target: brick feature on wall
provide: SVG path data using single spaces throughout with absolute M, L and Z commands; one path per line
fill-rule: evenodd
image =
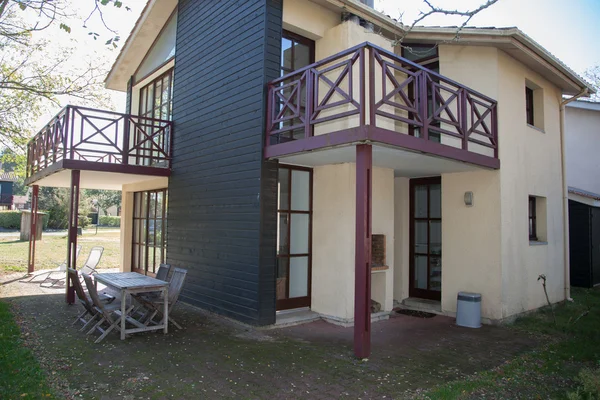
M 385 235 L 381 234 L 373 234 L 372 237 L 372 263 L 371 261 L 372 268 L 387 266 L 386 261 L 386 254 Z

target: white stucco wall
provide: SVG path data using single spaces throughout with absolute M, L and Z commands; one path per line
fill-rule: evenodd
M 440 49 L 440 70 L 442 74 L 498 100 L 499 150 L 501 167 L 495 180 L 500 186 L 495 190 L 500 200 L 499 210 L 500 232 L 501 293 L 502 305 L 501 310 L 489 306 L 484 298 L 484 312 L 491 318 L 502 318 L 545 305 L 544 293 L 536 277 L 541 274 L 547 275 L 550 299 L 554 302 L 564 299 L 564 277 L 561 162 L 559 128 L 559 108 L 560 90 L 501 50 L 483 47 L 442 45 Z M 525 81 L 532 82 L 543 90 L 543 131 L 527 125 L 525 117 Z M 531 245 L 528 236 L 528 195 L 533 195 L 545 198 L 546 207 L 544 219 L 544 207 L 538 207 L 539 227 L 547 244 Z M 456 297 L 447 286 L 443 286 L 443 308 L 449 310 Z M 458 187 L 446 184 L 458 176 L 444 176 L 442 193 L 445 205 L 450 191 Z M 444 263 L 444 285 L 450 285 L 448 267 L 453 264 L 447 259 Z M 453 250 L 444 234 L 444 254 L 447 258 Z M 470 251 L 465 259 L 472 259 L 469 263 L 477 261 L 477 252 Z M 493 298 L 497 298 L 497 289 L 486 286 Z M 444 227 L 448 228 L 448 212 L 443 215 Z M 475 192 L 475 209 L 480 205 L 479 195 Z M 488 244 L 495 255 L 496 243 Z M 467 275 L 469 270 L 465 269 L 463 273 L 457 272 L 461 275 Z M 490 234 L 496 234 L 490 229 Z
M 325 8 L 311 1 L 303 0 L 283 0 L 283 28 L 287 30 L 303 36 L 313 40 L 317 40 L 323 37 L 327 30 L 337 25 L 341 22 L 341 14 Z
M 482 318 L 499 319 L 501 315 L 501 261 L 500 244 L 501 240 L 500 201 L 500 179 L 498 171 L 479 171 L 463 173 L 442 174 L 442 311 L 455 313 L 458 291 L 482 293 Z M 464 202 L 464 194 L 467 190 L 473 192 L 474 206 L 467 207 Z
M 395 238 L 394 245 L 394 300 L 400 302 L 409 296 L 409 271 L 410 261 L 409 257 L 410 251 L 409 247 L 410 237 L 409 215 L 410 209 L 409 198 L 410 200 L 409 178 L 397 177 L 394 180 L 394 234 Z
M 313 183 L 313 248 L 312 271 L 312 290 L 311 307 L 313 311 L 345 321 L 354 320 L 355 228 L 356 199 L 355 184 L 356 164 L 350 163 L 323 166 L 314 168 Z M 386 260 L 391 264 L 394 260 L 394 178 L 392 169 L 373 168 L 373 211 L 372 232 L 386 235 Z M 394 269 L 392 264 L 386 272 L 378 272 L 373 280 L 373 294 L 377 297 L 383 298 L 382 309 L 389 311 L 393 308 L 393 281 Z
M 562 93 L 556 87 L 503 52 L 499 52 L 499 74 L 498 109 L 501 167 L 502 234 L 503 280 L 503 316 L 508 316 L 542 306 L 546 303 L 541 285 L 536 279 L 541 274 L 546 274 L 549 295 L 552 302 L 564 300 L 564 254 L 561 158 L 559 108 Z M 527 79 L 543 89 L 544 132 L 531 127 L 526 124 L 524 88 Z M 546 197 L 546 216 L 538 209 L 538 219 L 546 219 L 545 245 L 530 245 L 528 237 L 528 195 Z
M 600 171 L 600 132 L 600 107 L 596 110 L 589 110 L 566 106 L 565 121 L 567 164 L 567 182 L 569 186 L 588 191 L 593 193 L 600 194 L 600 179 L 598 179 L 598 171 Z

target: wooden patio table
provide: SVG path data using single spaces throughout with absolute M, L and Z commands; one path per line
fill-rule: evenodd
M 107 273 L 95 274 L 95 281 L 120 291 L 121 295 L 121 340 L 125 340 L 126 334 L 163 329 L 164 334 L 168 333 L 168 282 L 160 280 L 134 272 L 125 272 L 123 273 Z M 126 301 L 128 295 L 147 292 L 162 292 L 164 301 L 163 320 L 161 324 L 149 326 L 146 326 L 140 323 L 136 328 L 126 329 L 127 309 Z

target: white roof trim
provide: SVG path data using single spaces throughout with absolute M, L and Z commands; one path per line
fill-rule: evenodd
M 178 4 L 178 0 L 149 0 L 124 45 L 107 76 L 105 80 L 105 86 L 109 89 L 123 91 L 127 91 L 127 83 L 129 79 L 135 72 L 161 31 Z

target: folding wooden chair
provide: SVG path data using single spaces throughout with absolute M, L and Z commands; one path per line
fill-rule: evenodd
M 120 332 L 121 311 L 112 307 L 107 307 L 107 305 L 102 302 L 90 275 L 82 273 L 83 278 L 87 287 L 89 295 L 92 301 L 94 308 L 100 319 L 87 333 L 88 335 L 97 330 L 101 332 L 101 336 L 96 339 L 95 343 L 99 343 L 114 329 Z M 137 325 L 140 323 L 127 316 L 128 321 Z M 108 328 L 104 329 L 101 325 L 108 324 Z M 131 307 L 125 312 L 130 313 Z
M 78 315 L 72 325 L 76 324 L 79 322 L 83 323 L 83 327 L 79 331 L 83 331 L 91 325 L 99 316 L 90 299 L 84 291 L 80 281 L 76 270 L 69 268 L 68 270 L 68 274 L 71 284 L 75 290 L 77 296 L 84 309 L 83 313 Z M 112 303 L 116 298 L 102 294 L 98 296 L 103 303 L 104 303 L 106 308 L 112 310 L 117 309 L 121 306 L 117 303 L 112 305 Z M 89 319 L 84 318 L 89 315 Z
M 183 329 L 176 321 L 171 318 L 171 311 L 177 302 L 180 294 L 187 274 L 187 270 L 180 268 L 174 268 L 172 276 L 169 282 L 168 293 L 168 302 L 169 322 L 173 323 L 178 329 Z M 152 299 L 140 297 L 135 299 L 146 308 L 146 313 L 140 320 L 146 325 L 152 323 L 156 315 L 162 314 L 164 303 L 164 299 L 160 298 Z

